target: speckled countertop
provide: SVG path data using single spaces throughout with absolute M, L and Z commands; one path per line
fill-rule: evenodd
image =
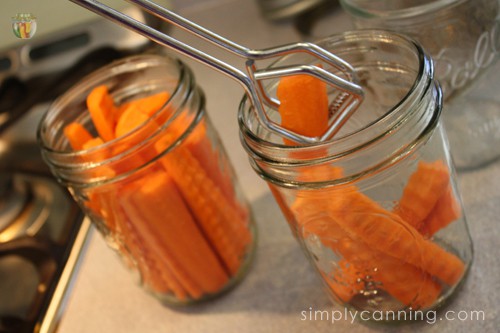
M 392 327 L 379 325 L 370 326 L 344 318 L 336 322 L 329 320 L 303 320 L 310 310 L 343 310 L 333 306 L 321 288 L 320 282 L 288 229 L 287 225 L 264 182 L 258 178 L 248 164 L 246 155 L 239 142 L 236 115 L 238 104 L 243 92 L 239 85 L 215 72 L 191 61 L 187 61 L 194 70 L 198 83 L 204 88 L 208 101 L 207 109 L 221 136 L 254 212 L 259 234 L 255 260 L 246 278 L 231 292 L 209 303 L 182 310 L 175 310 L 163 306 L 140 289 L 134 282 L 134 278 L 121 264 L 97 232 L 93 233 L 59 327 L 58 333 L 105 332 L 143 333 L 148 332 L 218 332 L 369 332 L 498 332 L 500 328 L 500 255 L 498 248 L 500 232 L 496 225 L 500 220 L 500 161 L 477 170 L 459 173 L 459 182 L 475 250 L 474 261 L 467 280 L 454 299 L 444 310 L 455 311 L 455 320 L 445 320 L 443 312 L 439 313 L 434 324 L 432 320 Z M 273 24 L 261 18 L 255 0 L 211 0 L 179 7 L 178 12 L 196 22 L 248 47 L 262 48 L 295 41 L 301 38 L 288 23 Z M 339 12 L 329 17 L 331 33 L 349 29 L 350 25 L 343 13 Z M 484 320 L 461 320 L 456 317 L 459 311 L 484 311 Z M 175 36 L 189 42 L 191 38 L 182 33 L 174 32 Z M 222 57 L 233 63 L 238 59 Z M 219 56 L 219 51 L 212 52 Z

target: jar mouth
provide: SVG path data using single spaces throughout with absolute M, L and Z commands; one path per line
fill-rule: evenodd
M 42 155 L 49 165 L 56 168 L 60 174 L 65 172 L 69 175 L 68 180 L 79 174 L 106 167 L 127 158 L 132 159 L 140 150 L 153 145 L 155 138 L 172 124 L 186 108 L 189 98 L 194 92 L 195 85 L 192 74 L 184 64 L 175 58 L 164 55 L 136 55 L 115 61 L 91 73 L 53 102 L 40 121 L 37 132 L 37 139 L 42 151 Z M 167 92 L 168 97 L 162 106 L 140 125 L 124 135 L 114 138 L 95 147 L 79 150 L 72 150 L 63 132 L 64 127 L 72 122 L 90 124 L 92 131 L 97 135 L 86 105 L 86 99 L 90 91 L 100 85 L 106 85 L 116 104 L 125 103 L 136 98 L 149 96 L 161 92 Z M 172 141 L 171 146 L 175 146 L 179 140 L 187 135 L 187 130 L 200 120 L 198 116 L 192 116 L 186 124 L 186 128 L 176 132 L 176 136 Z M 135 171 L 123 169 L 123 176 Z M 160 157 L 157 156 L 140 167 L 145 166 Z M 154 125 L 155 131 L 146 130 Z M 85 183 L 93 183 L 87 179 Z
M 419 45 L 408 37 L 386 31 L 358 30 L 328 37 L 315 43 L 343 58 L 353 66 L 366 96 L 360 107 L 346 124 L 346 130 L 328 141 L 300 146 L 285 145 L 282 139 L 274 137 L 255 121 L 251 106 L 246 96 L 241 100 L 238 116 L 241 142 L 251 157 L 252 163 L 262 177 L 269 177 L 278 179 L 282 176 L 286 178 L 290 170 L 294 170 L 320 164 L 334 164 L 340 166 L 347 171 L 345 179 L 353 179 L 393 163 L 405 156 L 418 145 L 424 142 L 437 123 L 441 109 L 440 90 L 434 82 L 432 61 Z M 263 170 L 268 167 L 273 170 L 270 175 Z M 379 79 L 377 74 L 388 74 Z
M 456 5 L 467 0 L 421 0 L 397 1 L 384 1 L 362 0 L 340 0 L 342 7 L 353 16 L 367 19 L 374 18 L 387 20 L 396 19 L 407 19 L 431 13 L 451 5 Z
M 328 159 L 347 155 L 362 148 L 371 142 L 380 140 L 396 126 L 412 114 L 404 111 L 412 104 L 418 102 L 429 88 L 433 75 L 433 67 L 431 58 L 426 55 L 421 46 L 408 37 L 390 32 L 379 30 L 358 30 L 330 36 L 314 43 L 324 47 L 333 46 L 339 49 L 345 48 L 345 55 L 360 52 L 359 58 L 356 54 L 352 58 L 360 63 L 351 62 L 357 74 L 368 66 L 386 66 L 381 62 L 370 59 L 370 64 L 364 63 L 363 55 L 374 52 L 369 48 L 362 45 L 354 46 L 364 41 L 371 40 L 385 44 L 399 43 L 406 51 L 414 53 L 413 60 L 419 64 L 413 68 L 412 80 L 401 94 L 401 98 L 394 102 L 389 108 L 379 111 L 379 116 L 372 120 L 364 123 L 352 131 L 341 133 L 328 141 L 298 146 L 285 145 L 281 138 L 269 140 L 270 135 L 260 126 L 250 128 L 249 123 L 253 111 L 247 96 L 243 97 L 239 107 L 238 119 L 242 135 L 250 148 L 259 146 L 259 150 L 263 150 L 265 154 L 256 154 L 267 159 L 295 164 L 317 159 L 325 156 L 325 149 L 329 150 Z M 359 143 L 357 137 L 371 131 L 369 140 Z M 372 111 L 368 108 L 369 100 L 365 100 L 360 108 L 364 107 L 366 112 Z M 398 65 L 386 70 L 393 71 L 406 70 Z M 366 90 L 366 86 L 360 81 L 361 86 Z M 331 149 L 334 147 L 343 147 L 343 149 Z M 363 81 L 363 75 L 359 75 L 361 81 Z M 280 61 L 271 66 L 279 65 Z M 293 156 L 290 156 L 290 152 L 294 152 Z M 284 152 L 279 155 L 275 152 Z M 297 161 L 292 157 L 297 156 Z

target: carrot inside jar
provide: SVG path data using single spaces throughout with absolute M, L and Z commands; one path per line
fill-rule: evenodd
M 435 304 L 445 288 L 455 286 L 466 271 L 465 265 L 459 257 L 443 248 L 431 239 L 434 234 L 461 217 L 460 205 L 450 183 L 450 172 L 443 160 L 420 161 L 416 171 L 407 179 L 403 194 L 393 210 L 386 209 L 353 185 L 345 186 L 340 189 L 330 188 L 300 191 L 288 205 L 299 230 L 305 238 L 313 236 L 326 248 L 332 251 L 340 259 L 333 269 L 319 272 L 335 295 L 344 302 L 349 303 L 358 295 L 362 297 L 375 290 L 367 290 L 367 283 L 374 289 L 383 291 L 407 307 L 414 309 L 427 308 Z M 297 75 L 281 79 L 277 88 L 277 94 L 280 99 L 279 111 L 282 126 L 290 129 L 299 134 L 311 136 L 321 135 L 328 126 L 328 97 L 324 82 L 311 76 Z M 342 178 L 343 169 L 336 166 L 322 165 L 303 167 L 300 178 L 304 181 L 315 178 L 313 172 L 327 173 L 336 178 Z M 285 145 L 295 145 L 291 141 L 284 139 Z
M 84 162 L 97 163 L 132 149 L 131 145 L 156 134 L 155 143 L 128 155 L 127 159 L 98 170 L 109 178 L 149 162 L 148 171 L 141 176 L 111 183 L 95 191 L 89 190 L 85 204 L 92 214 L 105 224 L 105 228 L 130 265 L 137 267 L 141 275 L 142 283 L 154 293 L 164 294 L 169 293 L 181 301 L 195 300 L 221 291 L 240 270 L 254 237 L 249 228 L 249 213 L 245 205 L 241 203 L 234 189 L 232 175 L 220 162 L 220 153 L 214 147 L 209 136 L 205 119 L 201 120 L 181 142 L 164 155 L 164 150 L 174 144 L 188 125 L 188 119 L 180 115 L 173 120 L 164 131 L 160 129 L 166 120 L 164 116 L 152 117 L 156 112 L 165 106 L 170 97 L 167 92 L 161 92 L 116 105 L 106 86 L 102 85 L 94 88 L 87 97 L 87 106 L 94 128 L 89 130 L 76 121 L 65 126 L 63 133 L 74 151 L 99 147 L 112 140 L 118 140 L 112 149 L 100 151 Z

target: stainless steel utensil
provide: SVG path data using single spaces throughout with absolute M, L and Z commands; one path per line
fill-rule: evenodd
M 246 74 L 238 69 L 210 55 L 173 38 L 110 7 L 98 1 L 92 0 L 69 0 L 110 20 L 206 65 L 236 80 L 241 84 L 252 101 L 257 116 L 262 125 L 271 131 L 281 136 L 299 143 L 313 143 L 325 141 L 333 137 L 361 103 L 363 98 L 363 92 L 361 87 L 355 83 L 355 76 L 354 69 L 347 62 L 312 43 L 301 42 L 260 50 L 246 48 L 214 33 L 148 0 L 127 0 L 132 3 L 162 19 L 179 27 L 229 52 L 246 59 Z M 338 91 L 336 99 L 332 105 L 338 105 L 331 119 L 328 130 L 321 137 L 309 137 L 290 131 L 271 120 L 266 111 L 264 104 L 275 109 L 279 105 L 279 101 L 268 94 L 263 87 L 262 80 L 292 75 L 304 74 L 316 77 L 326 82 Z M 310 65 L 299 65 L 280 68 L 258 69 L 255 61 L 283 56 L 295 52 L 305 52 L 332 66 L 341 73 L 345 78 L 336 75 L 318 66 Z

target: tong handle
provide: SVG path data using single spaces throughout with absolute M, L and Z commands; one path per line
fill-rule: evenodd
M 155 3 L 149 0 L 125 0 L 138 6 L 152 14 L 189 32 L 227 51 L 246 59 L 259 60 L 282 56 L 295 52 L 303 52 L 308 53 L 320 58 L 329 64 L 341 71 L 353 81 L 354 71 L 351 65 L 336 55 L 332 54 L 312 43 L 306 42 L 298 42 L 260 50 L 247 48 L 217 34 Z
M 335 134 L 350 115 L 357 109 L 363 98 L 363 91 L 355 82 L 355 72 L 350 64 L 315 44 L 303 42 L 296 43 L 260 50 L 249 49 L 220 36 L 162 7 L 148 0 L 127 0 L 147 11 L 227 51 L 247 59 L 246 66 L 247 74 L 232 66 L 223 62 L 218 59 L 128 16 L 96 0 L 69 0 L 124 27 L 134 31 L 147 38 L 204 64 L 234 79 L 241 84 L 253 103 L 254 108 L 261 125 L 270 130 L 296 142 L 314 143 L 330 139 Z M 343 111 L 339 118 L 343 121 L 335 120 L 324 135 L 319 138 L 312 138 L 292 132 L 271 121 L 264 108 L 264 103 L 276 107 L 280 102 L 268 95 L 260 82 L 265 79 L 290 75 L 299 73 L 311 75 L 329 83 L 352 97 L 348 103 L 342 107 Z M 271 70 L 258 70 L 255 64 L 257 60 L 287 55 L 296 52 L 304 52 L 321 59 L 343 73 L 349 80 L 344 79 L 318 67 L 300 65 Z
M 68 0 L 79 5 L 124 27 L 134 31 L 151 40 L 159 44 L 170 48 L 182 54 L 200 62 L 222 73 L 235 79 L 245 86 L 249 84 L 249 80 L 245 73 L 230 65 L 225 63 L 214 57 L 207 54 L 149 26 L 127 15 L 96 0 Z M 161 17 L 172 23 L 176 24 L 177 20 L 186 20 L 175 14 L 151 2 L 139 1 L 130 1 L 141 5 L 148 5 L 144 8 L 156 14 L 161 10 Z M 207 30 L 196 25 L 199 29 Z M 168 12 L 167 18 L 163 15 Z

